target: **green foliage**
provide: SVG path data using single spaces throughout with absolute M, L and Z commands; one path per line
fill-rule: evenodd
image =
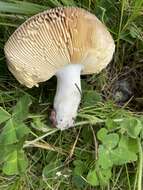
M 132 117 L 128 117 L 130 118 L 126 118 L 121 124 L 121 130 L 125 130 L 127 132 L 129 136 L 133 138 L 137 138 L 141 131 L 143 127 L 142 128 L 142 124 L 140 120 L 136 118 Z
M 0 108 L 0 124 L 6 121 L 6 120 L 10 119 L 11 115 L 4 109 L 1 107 Z
M 52 162 L 45 166 L 43 170 L 43 177 L 46 178 L 51 178 L 56 176 L 57 174 L 57 177 L 61 175 L 62 175 L 60 171 L 61 165 L 62 164 L 58 161 L 53 161 L 55 162 Z
M 8 175 L 12 175 L 17 174 L 24 173 L 27 168 L 28 164 L 28 161 L 26 156 L 23 150 L 16 150 L 12 152 L 8 154 L 8 155 L 5 162 L 4 163 L 3 168 L 3 172 Z
M 48 8 L 48 7 L 40 5 L 33 3 L 21 1 L 12 0 L 14 1 L 8 2 L 10 1 L 2 2 L 4 1 L 0 1 L 0 12 L 15 13 L 26 14 L 30 15 L 28 14 L 35 14 L 43 10 Z
M 78 190 L 79 189 L 84 189 L 86 185 L 86 183 L 82 177 L 80 176 L 73 176 L 72 183 L 73 181 L 73 185 L 74 183 Z
M 124 0 L 119 1 L 91 0 L 23 0 L 1 0 L 0 3 L 0 99 L 0 123 L 1 127 L 0 140 L 0 170 L 1 168 L 0 187 L 1 190 L 17 190 L 21 189 L 48 190 L 57 189 L 68 190 L 111 189 L 113 190 L 118 189 L 141 190 L 143 161 L 142 141 L 143 139 L 143 117 L 137 112 L 142 110 L 142 101 L 143 87 L 142 83 L 143 79 L 142 68 L 143 41 L 142 28 L 143 24 L 142 20 L 143 0 L 134 0 L 130 1 Z M 107 26 L 115 39 L 116 45 L 116 52 L 109 72 L 104 72 L 100 75 L 94 75 L 82 78 L 82 100 L 75 128 L 60 132 L 55 129 L 50 129 L 47 115 L 50 111 L 51 100 L 55 91 L 53 79 L 47 83 L 41 84 L 39 88 L 28 89 L 18 84 L 14 78 L 7 72 L 3 51 L 4 43 L 13 31 L 12 27 L 16 27 L 26 19 L 32 15 L 55 6 L 77 6 L 82 7 L 97 15 Z M 131 105 L 132 112 L 127 109 L 125 104 L 122 108 L 115 105 L 111 100 L 114 95 L 113 90 L 115 88 L 113 84 L 119 77 L 124 78 L 127 72 L 128 77 L 132 77 L 131 83 L 133 88 L 136 82 L 134 101 Z M 142 100 L 138 104 L 136 96 Z M 35 98 L 33 105 L 31 97 Z M 134 71 L 132 76 L 130 70 Z M 78 137 L 79 128 L 81 130 Z M 31 109 L 29 114 L 29 105 Z M 27 153 L 24 148 L 28 149 Z
M 88 183 L 92 185 L 93 186 L 98 186 L 99 185 L 99 181 L 97 175 L 95 168 L 94 170 L 90 170 L 87 176 L 87 179 Z
M 83 175 L 83 174 L 86 169 L 85 163 L 83 161 L 79 160 L 75 160 L 73 164 L 74 164 L 75 168 L 74 167 L 73 173 L 75 176 L 79 176 Z
M 125 117 L 121 119 L 115 119 L 117 115 L 114 115 L 115 118 L 99 121 L 102 123 L 106 122 L 105 123 L 106 125 L 97 132 L 97 137 L 100 143 L 98 149 L 98 157 L 94 162 L 94 163 L 87 173 L 87 169 L 89 167 L 85 166 L 90 164 L 88 159 L 83 162 L 82 160 L 78 160 L 74 161 L 75 168 L 74 169 L 74 175 L 83 176 L 87 175 L 86 179 L 89 184 L 93 186 L 104 186 L 108 184 L 111 178 L 112 174 L 112 169 L 114 166 L 118 166 L 123 165 L 129 163 L 135 162 L 138 160 L 139 150 L 138 143 L 138 139 L 143 129 L 141 118 L 128 115 L 128 117 Z M 90 108 L 93 109 L 93 107 Z
M 2 148 L 0 152 L 1 161 L 4 163 L 2 169 L 5 174 L 10 175 L 19 174 L 25 172 L 26 169 L 28 165 L 28 161 L 24 152 L 22 149 L 25 137 L 29 134 L 30 130 L 24 123 L 23 121 L 28 118 L 28 109 L 31 102 L 30 96 L 26 95 L 25 95 L 18 101 L 16 105 L 13 109 L 11 114 L 5 111 L 5 110 L 1 108 L 0 117 L 1 118 L 2 118 L 0 123 L 5 122 L 5 124 L 0 135 L 0 147 Z
M 101 102 L 102 100 L 101 95 L 100 97 L 100 93 L 99 95 L 96 91 L 90 90 L 86 91 L 85 90 L 82 101 L 83 102 L 82 105 L 84 107 L 86 107 L 94 105 L 98 102 Z
M 28 113 L 29 107 L 32 102 L 30 96 L 26 95 L 28 96 L 24 95 L 26 96 L 23 96 L 13 109 L 12 115 L 13 119 L 17 122 L 21 122 L 26 119 L 27 119 L 28 115 Z

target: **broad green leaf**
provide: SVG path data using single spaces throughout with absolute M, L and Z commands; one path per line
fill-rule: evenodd
M 12 119 L 8 120 L 8 121 L 4 127 L 2 133 L 0 135 L 0 144 L 7 145 L 16 143 L 22 140 L 22 139 L 25 135 L 29 134 L 30 130 L 24 123 L 17 123 L 14 121 L 12 120 L 14 119 Z
M 0 124 L 6 121 L 11 118 L 11 116 L 6 110 L 1 107 L 0 108 Z
M 103 145 L 107 147 L 109 148 L 107 149 L 111 149 L 115 147 L 115 145 L 116 147 L 119 141 L 119 135 L 115 133 L 111 133 L 111 134 L 106 135 L 103 141 Z
M 136 153 L 138 153 L 139 149 L 138 151 L 138 146 L 137 139 L 133 139 L 124 135 L 122 135 L 120 139 L 119 146 L 119 147 L 124 148 L 125 148 Z
M 14 124 L 12 119 L 10 119 L 6 124 L 3 129 L 2 133 L 0 135 L 0 144 L 6 145 L 11 144 L 18 142 L 18 139 L 16 133 L 15 124 Z
M 85 166 L 84 162 L 80 160 L 75 160 L 74 163 L 75 167 L 73 171 L 75 173 L 73 174 L 79 176 L 83 175 L 83 173 L 85 170 L 86 169 Z
M 16 128 L 16 134 L 19 141 L 25 136 L 29 134 L 30 133 L 30 129 L 23 123 L 18 124 L 15 123 L 16 126 L 17 124 Z
M 119 135 L 115 133 L 106 134 L 108 133 L 107 129 L 103 128 L 99 130 L 97 134 L 98 139 L 103 143 L 103 145 L 108 147 L 108 149 L 114 148 L 118 143 L 119 141 Z
M 90 185 L 94 186 L 98 186 L 99 185 L 99 181 L 96 171 L 96 169 L 92 170 L 91 169 L 88 173 L 87 177 L 87 181 Z
M 98 139 L 103 142 L 108 132 L 107 129 L 103 128 L 102 128 L 98 131 L 97 135 Z
M 3 166 L 3 172 L 7 175 L 11 175 L 20 174 L 24 172 L 25 172 L 26 169 L 28 165 L 28 161 L 26 155 L 25 155 L 23 150 L 16 150 L 12 152 L 11 152 L 8 157 L 6 161 Z
M 119 126 L 116 121 L 115 123 L 113 119 L 107 119 L 105 124 L 108 129 L 108 130 L 112 130 L 118 128 Z
M 8 156 L 9 156 L 9 154 L 17 149 L 17 145 L 15 144 L 10 145 L 12 144 L 8 145 L 10 144 L 6 145 L 0 145 L 0 162 L 2 163 L 6 161 Z
M 108 184 L 112 174 L 111 172 L 111 168 L 106 169 L 108 170 L 100 169 L 99 169 L 98 173 L 99 181 L 101 186 L 104 186 Z
M 14 108 L 13 111 L 12 115 L 13 119 L 17 122 L 21 122 L 27 118 L 28 116 L 29 106 L 30 106 L 32 102 L 30 96 L 26 95 L 25 95 L 21 98 L 20 99 Z
M 35 14 L 43 10 L 47 9 L 47 7 L 33 3 L 22 1 L 18 1 L 14 0 L 16 1 L 12 0 L 14 1 L 6 2 L 0 1 L 0 12 L 14 13 L 25 14 Z
M 100 168 L 105 169 L 111 168 L 113 165 L 113 163 L 110 157 L 111 151 L 112 150 L 109 150 L 102 145 L 100 145 L 98 151 L 98 159 L 97 164 Z
M 111 156 L 110 156 L 115 166 L 116 165 L 121 165 L 132 162 L 137 160 L 137 156 L 136 153 L 129 151 L 126 149 L 119 147 L 118 148 L 113 151 L 112 150 Z
M 119 137 L 116 137 L 115 134 L 110 134 L 106 136 L 103 142 L 103 145 L 100 145 L 98 151 L 98 158 L 97 165 L 101 168 L 106 170 L 106 169 L 110 168 L 114 165 L 119 165 L 135 161 L 137 160 L 138 147 L 136 139 L 132 139 L 128 137 L 122 135 L 119 141 Z
M 129 150 L 135 153 L 138 153 L 139 152 L 138 141 L 139 140 L 135 139 L 128 138 L 128 146 Z
M 3 166 L 3 172 L 7 175 L 9 175 L 18 174 L 18 170 L 17 159 L 17 150 L 16 150 L 12 152 L 8 155 L 7 162 L 6 160 Z
M 135 141 L 131 143 L 131 139 L 125 136 L 122 136 L 119 143 L 118 147 L 111 152 L 110 157 L 114 164 L 117 165 L 121 165 L 123 164 L 132 162 L 137 160 L 137 151 L 138 153 L 137 141 Z
M 137 138 L 141 131 L 141 130 L 143 127 L 142 123 L 139 119 L 131 117 L 132 118 L 128 118 L 123 121 L 121 125 L 121 128 L 126 130 L 129 136 L 133 138 Z

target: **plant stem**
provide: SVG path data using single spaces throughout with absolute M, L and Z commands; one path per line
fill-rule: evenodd
M 137 170 L 135 177 L 133 188 L 133 190 L 136 190 L 137 182 L 138 175 L 138 171 Z
M 93 136 L 94 140 L 95 152 L 95 160 L 99 159 L 98 158 L 98 144 L 94 130 L 92 126 L 90 126 Z
M 126 163 L 125 166 L 126 172 L 128 185 L 129 190 L 131 190 L 131 188 L 129 176 L 127 165 Z
M 124 13 L 125 1 L 123 0 L 121 2 L 121 12 L 120 19 L 118 32 L 117 43 L 117 53 L 119 50 L 119 45 L 120 37 L 122 29 L 123 15 Z
M 138 179 L 137 186 L 137 190 L 142 190 L 142 176 L 143 170 L 142 172 L 143 168 L 143 153 L 142 148 L 141 141 L 138 137 L 138 142 L 139 154 L 139 158 L 138 173 Z
M 30 145 L 35 143 L 50 135 L 58 131 L 58 129 L 53 129 L 55 130 L 51 130 L 51 131 L 46 133 L 46 134 L 43 135 L 38 137 L 35 139 L 31 141 L 28 141 L 28 142 L 24 144 L 23 148 L 30 146 Z

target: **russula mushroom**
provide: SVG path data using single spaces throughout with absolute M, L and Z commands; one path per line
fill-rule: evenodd
M 107 29 L 94 15 L 83 9 L 71 7 L 58 7 L 38 14 L 30 18 L 21 25 L 10 37 L 5 45 L 4 49 L 9 69 L 20 83 L 30 88 L 37 85 L 41 82 L 46 81 L 54 75 L 57 77 L 57 89 L 54 101 L 54 109 L 51 114 L 51 119 L 54 125 L 62 130 L 70 127 L 74 125 L 74 118 L 76 117 L 81 98 L 81 88 L 80 75 L 99 73 L 111 61 L 115 47 L 113 39 Z

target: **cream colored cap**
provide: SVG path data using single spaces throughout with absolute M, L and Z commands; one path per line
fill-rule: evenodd
M 25 85 L 30 88 L 34 86 L 38 86 L 38 83 L 45 81 L 52 77 L 60 69 L 66 65 L 71 63 L 76 64 L 80 63 L 84 64 L 84 69 L 81 74 L 88 74 L 97 73 L 107 66 L 107 64 L 111 61 L 114 51 L 115 47 L 114 42 L 110 34 L 105 26 L 92 14 L 85 10 L 80 8 L 68 7 L 60 7 L 45 11 L 34 16 L 30 18 L 21 25 L 10 37 L 5 45 L 4 49 L 8 64 L 9 69 L 17 79 L 21 83 Z

